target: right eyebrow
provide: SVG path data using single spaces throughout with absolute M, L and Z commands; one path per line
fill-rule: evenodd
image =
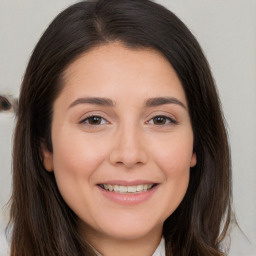
M 104 106 L 108 106 L 112 107 L 116 105 L 115 104 L 112 100 L 108 98 L 94 97 L 82 97 L 84 98 L 79 98 L 72 102 L 69 106 L 69 108 L 73 107 L 80 104 L 90 104 Z

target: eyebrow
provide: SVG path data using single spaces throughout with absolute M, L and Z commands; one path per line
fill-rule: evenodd
M 83 98 L 79 98 L 75 100 L 75 101 L 70 104 L 69 108 L 73 107 L 79 104 L 90 104 L 104 106 L 108 106 L 112 107 L 116 105 L 115 104 L 112 100 L 107 98 L 93 97 L 85 97 Z
M 181 102 L 181 101 L 176 98 L 172 97 L 154 97 L 156 98 L 151 98 L 147 100 L 146 101 L 145 106 L 148 107 L 158 106 L 168 104 L 175 104 L 180 106 L 184 108 L 185 110 L 186 108 L 185 104 Z
M 107 106 L 112 107 L 116 105 L 116 103 L 110 99 L 109 98 L 93 97 L 82 97 L 84 98 L 79 98 L 72 102 L 69 106 L 69 108 L 73 107 L 80 104 L 89 104 L 103 106 Z M 180 106 L 186 109 L 186 106 L 181 101 L 176 98 L 172 97 L 153 97 L 155 98 L 151 98 L 147 99 L 144 105 L 146 106 L 144 107 L 150 107 L 159 106 L 167 104 L 175 104 Z

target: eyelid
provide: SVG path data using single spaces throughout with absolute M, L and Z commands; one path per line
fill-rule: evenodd
M 169 116 L 163 115 L 156 115 L 154 116 L 147 121 L 147 123 L 158 126 L 161 126 L 174 125 L 179 123 L 173 118 Z M 163 118 L 165 118 L 168 122 L 163 124 L 159 124 L 151 123 L 151 121 L 154 122 L 154 118 L 160 118 L 158 117 Z
M 83 115 L 80 119 L 78 123 L 81 124 L 86 124 L 86 123 L 85 120 L 93 117 L 98 117 L 103 119 L 107 122 L 103 123 L 106 124 L 104 123 L 109 124 L 110 122 L 106 116 L 105 118 L 105 114 L 101 112 L 95 111 L 91 111 Z M 87 124 L 89 126 L 101 126 L 99 125 L 93 125 Z M 103 125 L 102 123 L 101 125 Z
M 91 115 L 93 116 L 89 116 L 81 120 L 79 123 L 82 124 L 86 123 L 86 124 L 91 126 L 95 126 L 104 125 L 102 124 L 94 124 L 96 125 L 90 124 L 88 122 L 88 124 L 85 122 L 91 118 L 95 117 L 100 118 L 100 119 L 105 121 L 104 124 L 107 123 L 107 120 L 104 118 L 100 116 L 96 115 Z
M 163 117 L 169 120 L 170 120 L 170 125 L 179 124 L 179 122 L 177 118 L 178 117 L 175 117 L 172 113 L 165 111 L 154 111 L 154 112 L 149 115 L 148 115 L 146 123 L 149 123 L 149 121 L 157 117 Z

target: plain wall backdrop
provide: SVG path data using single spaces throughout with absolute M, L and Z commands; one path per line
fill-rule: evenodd
M 232 234 L 233 241 L 230 252 L 230 256 L 256 256 L 256 173 L 255 169 L 256 159 L 256 0 L 158 0 L 157 2 L 165 6 L 176 14 L 190 29 L 197 38 L 203 49 L 210 64 L 219 92 L 228 126 L 232 154 L 233 176 L 234 208 L 239 225 L 244 232 L 247 238 L 236 229 Z M 0 94 L 12 95 L 18 97 L 19 89 L 28 60 L 33 49 L 40 36 L 54 17 L 67 6 L 78 1 L 72 0 L 0 0 Z M 10 196 L 11 186 L 11 150 L 13 129 L 15 122 L 14 114 L 0 112 L 0 241 L 0 256 L 8 256 L 8 244 L 5 238 L 4 229 L 8 219 L 8 208 L 4 207 Z

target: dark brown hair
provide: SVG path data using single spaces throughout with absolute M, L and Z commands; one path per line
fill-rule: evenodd
M 50 256 L 59 255 L 64 256 L 95 255 L 88 244 L 79 235 L 77 229 L 77 217 L 66 204 L 59 193 L 53 173 L 46 172 L 42 163 L 41 150 L 41 143 L 45 142 L 49 150 L 52 150 L 51 141 L 51 125 L 53 102 L 62 90 L 62 75 L 66 68 L 83 53 L 98 45 L 119 41 L 132 48 L 152 48 L 161 52 L 169 61 L 179 77 L 186 95 L 195 139 L 194 149 L 197 155 L 197 165 L 190 170 L 190 180 L 187 192 L 182 202 L 172 215 L 165 221 L 163 231 L 166 243 L 166 255 L 185 256 L 218 256 L 223 255 L 220 249 L 220 244 L 226 233 L 230 222 L 231 208 L 231 177 L 229 147 L 219 100 L 208 63 L 197 41 L 188 29 L 173 13 L 161 6 L 148 0 L 100 0 L 79 2 L 68 8 L 58 15 L 42 36 L 35 48 L 27 67 L 21 89 L 14 141 L 13 158 L 13 191 L 11 201 L 11 214 L 10 225 L 12 229 L 11 256 Z

